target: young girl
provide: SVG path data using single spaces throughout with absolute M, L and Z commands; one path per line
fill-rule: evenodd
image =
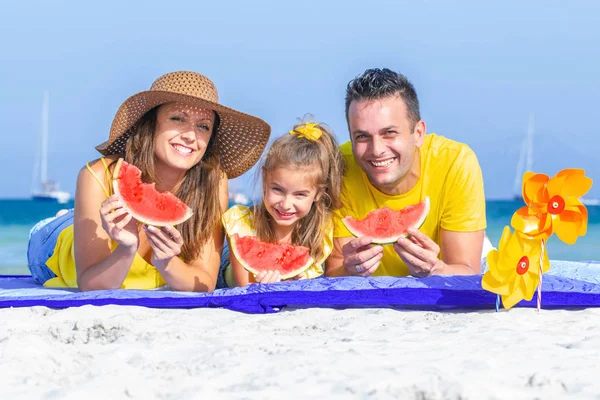
M 236 233 L 241 236 L 256 236 L 263 241 L 294 244 L 308 247 L 315 264 L 294 279 L 314 278 L 324 274 L 323 263 L 332 251 L 333 225 L 331 219 L 331 211 L 340 205 L 339 197 L 344 166 L 335 138 L 324 126 L 314 123 L 304 123 L 294 126 L 293 130 L 275 141 L 264 158 L 261 169 L 262 175 L 262 201 L 252 208 L 239 205 L 234 206 L 224 213 L 222 220 L 230 246 L 230 236 Z M 243 286 L 253 282 L 268 283 L 280 281 L 279 272 L 267 271 L 254 276 L 243 268 L 232 252 L 229 261 L 222 269 L 221 286 Z
M 173 290 L 192 291 L 209 291 L 214 289 L 218 273 L 223 236 L 220 218 L 227 207 L 227 179 L 241 175 L 258 160 L 270 136 L 270 126 L 263 121 L 219 104 L 216 87 L 207 77 L 193 72 L 182 71 L 166 74 L 157 79 L 150 89 L 133 95 L 121 105 L 113 121 L 108 140 L 95 148 L 104 156 L 85 165 L 78 175 L 74 210 L 49 221 L 42 221 L 31 230 L 28 253 L 29 267 L 35 280 L 46 287 L 77 287 L 82 290 L 130 288 L 135 289 L 151 289 L 167 285 Z M 155 183 L 158 191 L 171 191 L 192 208 L 193 216 L 179 226 L 158 228 L 137 223 L 128 212 L 121 198 L 111 190 L 115 163 L 121 157 L 141 169 L 143 181 Z

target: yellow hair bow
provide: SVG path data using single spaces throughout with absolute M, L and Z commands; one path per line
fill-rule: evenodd
M 317 141 L 322 135 L 322 131 L 318 128 L 316 123 L 307 123 L 303 126 L 289 132 L 292 135 L 298 135 L 298 137 L 305 138 L 312 141 Z

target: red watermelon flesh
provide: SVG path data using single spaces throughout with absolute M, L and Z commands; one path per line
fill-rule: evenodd
M 364 219 L 357 220 L 350 216 L 345 217 L 342 221 L 350 232 L 357 237 L 369 236 L 373 239 L 373 243 L 382 244 L 388 244 L 396 242 L 401 237 L 408 236 L 408 228 L 413 228 L 418 229 L 423 223 L 428 214 L 430 208 L 429 197 L 425 197 L 420 203 L 408 206 L 403 209 L 395 211 L 387 207 L 382 208 L 371 211 Z
M 241 237 L 236 233 L 231 236 L 231 249 L 236 258 L 246 270 L 256 275 L 263 271 L 278 271 L 282 280 L 288 279 L 294 277 L 308 269 L 312 265 L 313 260 L 310 256 L 308 247 L 295 245 L 284 243 L 272 243 L 264 242 L 253 236 L 245 236 Z
M 126 210 L 137 220 L 145 224 L 156 226 L 177 225 L 189 219 L 193 214 L 190 208 L 182 201 L 170 192 L 157 192 L 154 182 L 150 184 L 141 182 L 141 171 L 133 165 L 128 163 L 121 158 L 118 161 L 113 174 L 113 184 L 114 192 L 121 197 L 125 205 Z

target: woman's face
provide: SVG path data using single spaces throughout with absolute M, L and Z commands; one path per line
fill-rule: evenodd
M 185 171 L 189 170 L 201 160 L 205 153 L 212 134 L 215 120 L 215 115 L 212 110 L 186 105 L 176 102 L 163 105 L 158 108 L 154 144 L 154 152 L 158 163 L 169 168 Z

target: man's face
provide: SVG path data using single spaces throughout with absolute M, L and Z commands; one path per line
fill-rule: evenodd
M 392 195 L 403 193 L 402 184 L 411 171 L 419 167 L 414 165 L 418 148 L 422 145 L 425 132 L 425 125 L 423 121 L 418 121 L 415 125 L 410 121 L 404 101 L 400 96 L 391 96 L 382 99 L 353 101 L 350 105 L 348 112 L 348 121 L 354 156 L 361 168 L 366 174 L 371 183 L 380 191 Z

